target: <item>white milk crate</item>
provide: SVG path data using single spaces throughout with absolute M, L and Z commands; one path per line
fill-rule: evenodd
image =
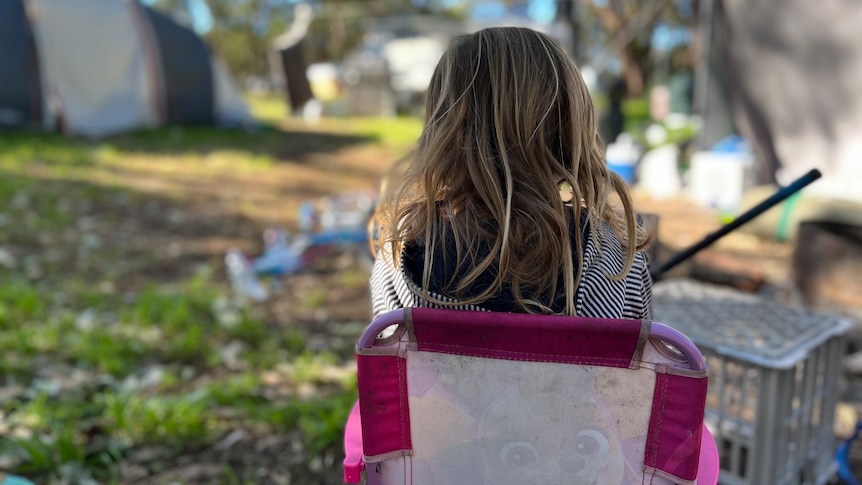
M 656 284 L 654 294 L 655 320 L 672 326 L 692 339 L 707 359 L 709 382 L 706 419 L 718 446 L 721 470 L 719 483 L 725 485 L 823 485 L 835 474 L 833 454 L 837 445 L 833 433 L 833 419 L 839 392 L 838 385 L 845 348 L 844 335 L 850 327 L 849 322 L 834 317 L 787 306 L 734 290 L 685 280 L 673 280 Z

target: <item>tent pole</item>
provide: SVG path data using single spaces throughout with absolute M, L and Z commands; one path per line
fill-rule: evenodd
M 700 241 L 677 254 L 657 268 L 651 269 L 650 275 L 655 282 L 665 273 L 734 230 L 745 224 L 777 204 L 783 201 L 818 179 L 823 175 L 816 169 L 812 169 L 808 173 L 786 186 L 781 188 L 771 196 L 750 209 L 716 231 L 708 235 Z

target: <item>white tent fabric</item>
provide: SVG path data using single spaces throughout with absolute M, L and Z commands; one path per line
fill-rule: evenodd
M 706 15 L 704 34 L 715 30 L 723 38 L 706 38 L 726 55 L 726 66 L 710 67 L 709 77 L 721 79 L 721 83 L 702 83 L 701 92 L 723 88 L 728 90 L 739 131 L 753 142 L 759 162 L 772 170 L 779 183 L 786 184 L 814 168 L 822 170 L 823 178 L 806 190 L 810 193 L 837 198 L 862 200 L 859 184 L 862 180 L 862 91 L 862 45 L 859 41 L 859 27 L 862 23 L 862 3 L 844 0 L 786 0 L 778 4 L 772 0 L 709 0 L 701 6 L 707 14 L 713 14 L 712 4 L 720 15 Z M 706 110 L 707 124 L 715 111 Z
M 227 67 L 221 59 L 217 58 L 212 58 L 212 64 L 213 76 L 215 92 L 215 110 L 216 118 L 220 123 L 227 124 L 239 124 L 248 122 L 251 118 L 251 115 L 239 88 L 229 73 Z
M 824 179 L 811 187 L 810 191 L 861 199 L 859 184 L 862 180 L 862 102 L 862 48 L 859 43 L 859 27 L 862 23 L 862 4 L 837 0 L 783 2 L 780 9 L 771 1 L 727 0 L 724 4 L 739 47 L 733 54 L 747 75 L 743 84 L 765 112 L 772 130 L 775 149 L 782 162 L 782 167 L 777 174 L 779 183 L 788 183 L 816 166 L 824 173 Z
M 156 108 L 154 104 L 154 79 L 147 66 L 139 28 L 128 1 L 104 0 L 30 0 L 36 7 L 35 31 L 40 50 L 49 97 L 56 97 L 51 104 L 60 103 L 66 130 L 71 133 L 91 137 L 99 137 L 139 128 L 155 127 L 158 123 Z M 110 42 L 110 49 L 105 49 L 105 42 Z

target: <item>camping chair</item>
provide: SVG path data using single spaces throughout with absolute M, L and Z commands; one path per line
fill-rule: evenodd
M 519 484 L 531 483 L 622 484 L 717 483 L 719 458 L 712 437 L 703 425 L 707 383 L 704 359 L 696 347 L 685 336 L 662 324 L 638 321 L 414 308 L 389 312 L 374 320 L 357 342 L 359 399 L 348 420 L 345 439 L 344 481 L 358 484 L 364 469 L 367 484 Z

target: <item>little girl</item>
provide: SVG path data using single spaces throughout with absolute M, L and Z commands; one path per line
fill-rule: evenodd
M 427 93 L 425 126 L 414 152 L 398 166 L 400 184 L 385 191 L 375 215 L 378 256 L 371 277 L 373 315 L 404 307 L 433 307 L 483 311 L 558 314 L 588 317 L 651 319 L 651 282 L 644 252 L 648 236 L 637 223 L 628 189 L 620 177 L 606 169 L 603 146 L 597 134 L 597 117 L 590 95 L 576 67 L 556 43 L 545 35 L 526 28 L 490 28 L 457 39 L 438 62 Z M 621 201 L 622 211 L 610 205 L 609 196 L 615 192 Z

